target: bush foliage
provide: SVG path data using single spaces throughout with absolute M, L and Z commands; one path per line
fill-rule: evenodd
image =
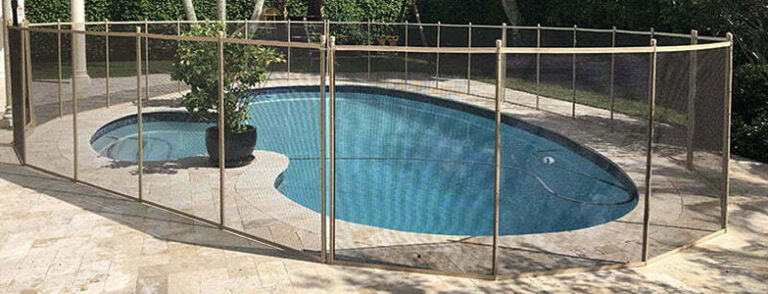
M 266 81 L 269 66 L 274 63 L 284 62 L 283 57 L 272 48 L 242 44 L 227 44 L 223 49 L 224 73 L 223 83 L 225 120 L 224 125 L 229 132 L 238 133 L 246 130 L 249 104 L 247 97 L 250 90 Z M 190 113 L 203 119 L 215 121 L 220 110 L 218 106 L 219 76 L 218 44 L 213 42 L 194 42 L 182 41 L 179 45 L 177 52 L 177 58 L 171 66 L 171 79 L 179 80 L 190 86 L 191 90 L 183 96 L 182 103 Z M 220 31 L 224 30 L 224 25 L 214 24 L 193 26 L 190 31 L 184 33 L 185 36 L 208 37 L 217 37 Z M 234 38 L 242 38 L 242 35 L 235 35 Z

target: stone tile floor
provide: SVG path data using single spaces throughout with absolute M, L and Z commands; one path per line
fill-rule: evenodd
M 650 293 L 673 292 L 709 293 L 732 292 L 765 293 L 768 289 L 768 210 L 768 166 L 746 160 L 734 160 L 732 176 L 731 228 L 728 234 L 643 268 L 595 272 L 500 281 L 486 281 L 329 265 L 305 261 L 258 243 L 254 243 L 174 215 L 20 166 L 9 144 L 11 132 L 2 130 L 0 150 L 0 293 L 67 293 L 71 292 L 146 293 L 252 293 L 263 292 L 286 293 L 298 292 L 419 293 L 480 292 L 639 292 Z
M 507 290 L 521 292 L 561 291 L 616 292 L 766 292 L 768 287 L 760 281 L 768 277 L 766 262 L 768 242 L 759 238 L 766 233 L 768 201 L 761 197 L 768 196 L 768 167 L 747 161 L 735 162 L 733 176 L 732 229 L 729 234 L 645 268 L 492 282 L 326 265 L 304 261 L 257 243 L 253 243 L 171 214 L 19 166 L 10 147 L 5 143 L 0 154 L 0 281 L 0 292 L 133 292 L 150 293 L 173 292 L 353 292 L 467 292 Z M 50 106 L 50 115 L 39 115 L 39 124 L 58 116 L 58 103 L 44 100 L 53 96 L 41 93 L 39 102 Z M 81 101 L 86 109 L 102 107 L 102 98 Z M 550 103 L 565 114 L 570 110 L 570 104 Z M 517 112 L 534 121 L 540 121 L 538 113 Z M 1 142 L 10 142 L 10 131 L 0 133 Z M 177 87 L 159 87 L 158 92 L 175 91 Z M 136 96 L 127 85 L 126 100 Z M 654 241 L 661 235 L 677 235 L 663 230 L 664 234 L 652 234 Z M 627 170 L 627 163 L 622 159 L 618 161 Z M 86 137 L 80 145 L 88 147 Z M 40 91 L 46 92 L 46 87 L 35 87 Z M 582 140 L 578 133 L 568 134 Z M 117 106 L 111 110 L 123 113 Z M 549 125 L 555 129 L 563 129 L 556 125 Z M 548 124 L 558 120 L 547 119 Z M 42 113 L 49 109 L 41 106 Z M 482 83 L 472 88 L 478 90 Z M 569 126 L 571 120 L 563 120 Z

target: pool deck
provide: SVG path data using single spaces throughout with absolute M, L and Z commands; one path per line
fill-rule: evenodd
M 14 269 L 0 276 L 0 287 L 11 290 L 40 289 L 98 290 L 180 292 L 218 290 L 248 287 L 252 290 L 351 290 L 394 291 L 449 290 L 462 291 L 491 290 L 501 287 L 519 291 L 572 290 L 622 286 L 645 291 L 742 289 L 759 292 L 767 286 L 758 281 L 765 276 L 766 268 L 755 260 L 765 260 L 766 240 L 750 239 L 765 233 L 766 213 L 765 194 L 768 178 L 765 166 L 745 161 L 734 166 L 733 192 L 736 209 L 732 214 L 735 228 L 728 234 L 692 250 L 646 268 L 497 282 L 489 282 L 309 263 L 267 247 L 170 214 L 9 163 L 5 182 L 11 196 L 3 199 L 0 233 L 0 263 Z M 227 225 L 298 250 L 315 253 L 319 245 L 319 216 L 280 195 L 269 182 L 291 162 L 280 154 L 256 151 L 260 164 L 227 171 L 225 208 Z M 500 274 L 622 263 L 639 260 L 643 202 L 630 214 L 614 222 L 572 232 L 501 237 Z M 468 236 L 438 236 L 400 232 L 337 221 L 337 258 L 448 271 L 485 272 L 490 268 L 490 239 Z M 652 256 L 718 229 L 716 191 L 702 186 L 701 175 L 688 173 L 675 159 L 678 153 L 656 161 L 655 165 L 668 170 L 657 177 L 652 200 Z M 610 132 L 601 110 L 579 107 L 581 128 L 574 128 L 570 118 L 505 103 L 504 112 L 561 133 L 600 152 L 621 166 L 643 191 L 645 151 L 642 131 Z M 218 222 L 218 169 L 208 167 L 203 157 L 146 167 L 143 198 Z M 98 127 L 116 118 L 135 113 L 135 106 L 128 103 L 78 113 L 78 178 L 130 195 L 138 195 L 136 165 L 115 164 L 98 156 L 90 147 L 89 138 Z M 28 140 L 30 163 L 68 176 L 72 175 L 72 116 L 64 116 L 39 125 Z M 388 87 L 417 92 L 492 108 L 494 103 L 484 98 L 408 85 L 384 83 Z M 737 284 L 714 285 L 718 278 L 730 279 L 719 259 L 745 261 L 751 270 L 738 270 Z M 174 94 L 151 98 L 146 111 L 174 109 Z M 552 111 L 570 111 L 570 103 L 543 98 Z M 507 101 L 530 101 L 530 94 L 507 90 Z M 297 85 L 315 78 L 292 74 L 299 82 L 275 82 L 270 85 Z M 494 87 L 477 82 L 472 92 L 492 91 Z M 629 129 L 637 130 L 637 121 L 619 117 Z M 351 79 L 341 79 L 338 84 L 360 84 Z M 703 153 L 699 160 L 706 163 L 713 160 Z M 707 277 L 690 271 L 707 271 Z M 82 246 L 89 250 L 70 250 Z

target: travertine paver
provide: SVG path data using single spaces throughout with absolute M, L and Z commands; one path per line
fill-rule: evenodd
M 166 213 L 59 179 L 48 177 L 14 165 L 6 165 L 8 172 L 1 174 L 12 187 L 9 198 L 3 198 L 0 241 L 0 290 L 5 284 L 9 290 L 44 289 L 140 291 L 149 290 L 179 292 L 239 289 L 248 291 L 327 290 L 350 291 L 363 289 L 395 292 L 429 290 L 461 291 L 494 290 L 509 287 L 522 291 L 591 289 L 597 287 L 616 290 L 626 287 L 646 291 L 718 289 L 714 282 L 721 267 L 705 268 L 701 264 L 721 266 L 705 260 L 720 251 L 705 251 L 708 245 L 694 250 L 694 258 L 661 274 L 651 270 L 663 266 L 668 260 L 649 268 L 501 282 L 489 282 L 323 265 L 281 258 L 288 255 Z M 739 228 L 709 244 L 720 244 L 721 240 L 731 238 L 748 238 L 765 232 L 765 203 L 752 203 L 754 196 L 765 196 L 765 167 L 750 164 L 753 173 L 738 173 L 734 178 L 734 194 L 749 196 L 735 199 L 749 203 L 732 214 Z M 534 244 L 547 249 L 538 251 L 539 259 L 514 252 L 502 254 L 535 262 L 527 267 L 515 264 L 519 268 L 534 269 L 538 266 L 580 261 L 579 252 L 550 241 L 582 237 L 587 241 L 609 236 L 615 241 L 620 233 L 636 238 L 637 232 L 625 232 L 621 226 L 636 226 L 637 213 L 632 213 L 627 224 L 616 224 L 616 229 L 597 229 L 593 236 L 586 230 L 565 234 L 562 238 L 552 237 L 537 240 L 533 237 L 501 241 L 516 244 Z M 752 260 L 765 260 L 765 243 L 759 239 L 728 244 L 726 256 L 746 263 L 735 267 L 739 273 L 728 286 L 758 292 L 766 287 L 759 283 L 761 264 Z M 79 172 L 101 185 L 103 180 L 113 178 L 111 185 L 135 193 L 130 167 L 99 168 L 98 164 L 89 172 L 88 166 Z M 178 178 L 180 186 L 204 184 L 189 191 L 198 196 L 201 191 L 217 191 L 217 177 L 206 176 L 205 168 L 196 167 L 189 178 L 171 174 L 159 174 L 157 184 Z M 637 181 L 643 171 L 630 168 L 638 163 L 631 153 L 611 149 L 607 139 L 591 146 L 616 161 Z M 107 121 L 132 112 L 129 104 L 127 110 L 117 107 L 80 114 L 80 128 L 97 127 Z M 41 132 L 40 126 L 34 133 L 57 134 L 60 139 L 54 140 L 59 154 L 39 161 L 63 170 L 72 163 L 57 164 L 74 151 L 61 140 L 73 136 L 65 132 Z M 396 234 L 401 238 L 393 238 L 393 232 L 386 232 L 383 238 L 368 237 L 362 228 L 355 231 L 355 241 L 364 240 L 373 244 L 394 240 L 400 244 L 414 244 L 425 236 Z M 570 120 L 560 120 L 532 111 L 509 106 L 506 110 L 556 130 L 559 124 L 570 124 Z M 430 248 L 406 247 L 377 252 L 374 256 L 387 256 L 387 261 L 410 262 L 397 257 L 416 252 L 430 252 Z M 79 155 L 88 164 L 90 132 L 81 131 Z M 285 231 L 286 226 L 277 226 L 263 231 L 264 236 L 284 235 L 304 226 L 300 223 L 291 223 L 292 231 Z M 180 205 L 185 193 L 175 188 L 165 190 L 160 194 L 173 196 L 169 204 Z M 586 255 L 622 256 L 627 250 L 598 249 Z M 199 213 L 218 210 L 214 202 L 193 202 L 189 208 L 204 207 Z M 589 132 L 574 131 L 565 134 L 580 141 L 588 139 L 596 130 Z M 402 86 L 397 87 L 414 91 L 426 91 L 433 95 L 445 95 L 444 91 Z M 466 101 L 490 107 L 490 101 L 469 96 Z M 446 256 L 438 253 L 454 250 L 443 244 L 435 253 L 424 257 Z M 689 267 L 710 276 L 683 275 Z M 354 249 L 354 244 L 339 240 L 340 249 Z M 266 215 L 252 215 L 259 229 L 265 226 L 259 220 Z M 566 253 L 564 259 L 552 260 L 558 251 Z M 520 93 L 510 92 L 507 97 L 526 97 Z M 122 175 L 110 174 L 109 170 L 121 170 Z M 52 125 L 72 126 L 62 121 Z M 162 109 L 168 105 L 160 103 L 155 109 Z M 447 98 L 463 97 L 454 93 Z M 458 253 L 465 247 L 457 246 Z M 482 255 L 474 257 L 488 260 Z M 482 88 L 482 83 L 472 89 Z
M 199 225 L 165 212 L 25 168 L 14 163 L 11 149 L 4 145 L 0 150 L 0 157 L 5 160 L 0 171 L 0 287 L 0 293 L 36 292 L 65 293 L 71 292 L 138 293 L 266 293 L 318 292 L 323 293 L 407 293 L 488 292 L 511 291 L 525 293 L 553 292 L 712 293 L 730 292 L 763 293 L 768 290 L 767 279 L 768 242 L 764 237 L 768 232 L 768 166 L 743 160 L 734 162 L 732 227 L 728 234 L 645 268 L 499 281 L 487 281 L 327 265 L 299 260 L 276 250 L 232 236 L 217 229 Z

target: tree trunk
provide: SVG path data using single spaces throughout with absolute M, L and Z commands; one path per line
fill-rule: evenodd
M 265 0 L 256 0 L 250 20 L 258 20 L 260 17 L 262 13 Z
M 509 26 L 510 25 L 515 26 L 519 24 L 520 18 L 518 6 L 516 0 L 501 0 L 503 8 L 507 17 Z
M 259 20 L 262 13 L 265 0 L 256 0 L 250 20 Z M 255 24 L 251 23 L 248 28 L 251 33 L 257 29 L 257 23 Z
M 309 0 L 308 11 L 308 17 L 321 18 L 322 16 L 322 7 L 323 1 L 321 0 Z
M 192 0 L 180 0 L 182 1 L 186 16 L 187 20 L 192 21 L 197 21 L 195 10 L 193 5 Z
M 219 21 L 224 22 L 225 22 L 227 17 L 226 10 L 226 0 L 217 0 L 217 7 L 218 17 Z

